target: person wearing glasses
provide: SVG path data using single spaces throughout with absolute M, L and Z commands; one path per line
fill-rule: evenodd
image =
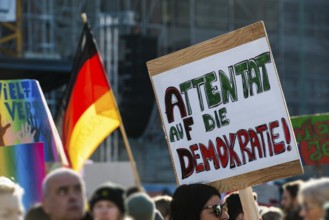
M 191 184 L 187 185 L 182 185 L 177 188 L 172 197 L 171 206 L 171 211 L 170 220 L 228 220 L 229 218 L 226 208 L 226 204 L 222 202 L 220 194 L 216 189 L 208 185 L 202 184 Z
M 302 184 L 299 194 L 299 197 L 301 205 L 301 209 L 300 214 L 303 218 L 305 220 L 321 220 L 325 218 L 326 213 L 324 206 L 329 200 L 329 178 L 327 177 L 321 177 L 323 178 L 316 179 L 312 179 Z

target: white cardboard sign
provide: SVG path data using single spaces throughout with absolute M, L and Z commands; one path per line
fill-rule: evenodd
M 266 36 L 244 44 L 168 70 L 152 76 L 151 78 L 156 96 L 175 170 L 177 179 L 179 184 L 186 184 L 199 182 L 208 183 L 232 177 L 292 161 L 299 160 L 299 155 L 290 120 L 272 54 Z

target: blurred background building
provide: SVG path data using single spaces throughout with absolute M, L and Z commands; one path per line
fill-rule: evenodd
M 0 0 L 0 79 L 27 78 L 38 79 L 45 93 L 50 110 L 55 118 L 59 102 L 69 78 L 73 60 L 82 28 L 81 13 L 85 11 L 103 57 L 111 84 L 116 96 L 141 178 L 144 183 L 175 183 L 175 178 L 167 145 L 158 112 L 145 63 L 146 61 L 209 39 L 260 20 L 264 21 L 278 70 L 289 111 L 291 116 L 329 112 L 329 58 L 329 0 L 209 0 L 205 1 L 189 0 L 69 0 Z M 114 132 L 99 148 L 91 158 L 95 161 L 109 161 L 128 160 L 122 143 L 119 132 Z M 309 173 L 317 174 L 311 166 Z

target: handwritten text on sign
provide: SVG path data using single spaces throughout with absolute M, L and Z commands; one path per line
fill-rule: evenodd
M 298 159 L 298 154 L 283 96 L 266 38 L 261 38 L 251 42 L 159 74 L 152 77 L 158 100 L 177 174 L 180 183 L 203 182 L 211 182 Z
M 329 114 L 304 115 L 292 117 L 291 119 L 294 131 L 297 141 L 299 145 L 301 156 L 303 159 L 305 165 L 324 164 L 329 164 Z

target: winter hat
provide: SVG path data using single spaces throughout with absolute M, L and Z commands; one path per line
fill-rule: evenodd
M 129 216 L 133 217 L 134 220 L 154 220 L 155 216 L 155 204 L 147 194 L 143 192 L 137 192 L 128 197 L 126 204 L 127 211 Z
M 123 214 L 125 212 L 124 201 L 124 195 L 125 191 L 123 187 L 119 185 L 112 183 L 107 183 L 100 185 L 94 192 L 89 202 L 90 208 L 90 210 L 93 210 L 94 205 L 99 201 L 105 200 L 113 202 L 119 209 Z

